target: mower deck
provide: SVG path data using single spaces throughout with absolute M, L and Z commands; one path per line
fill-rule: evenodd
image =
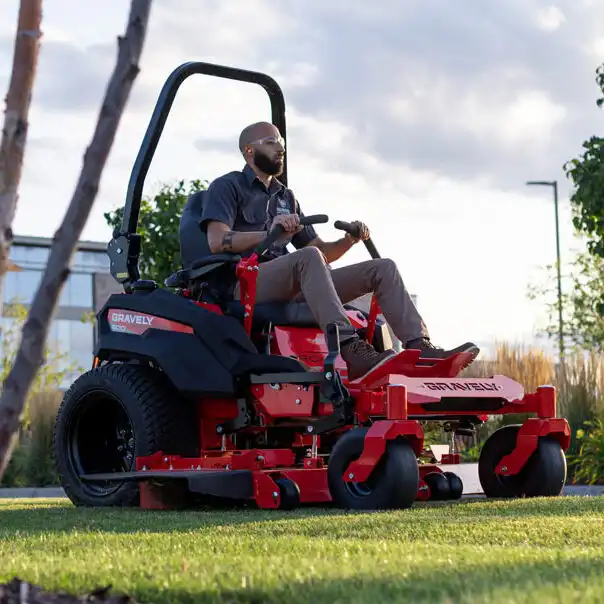
M 467 361 L 463 353 L 428 366 L 419 364 L 419 351 L 403 351 L 390 361 L 386 369 L 410 371 L 421 375 L 385 374 L 382 366 L 362 380 L 346 384 L 356 403 L 357 415 L 364 417 L 379 416 L 368 430 L 362 455 L 347 466 L 344 479 L 347 483 L 364 484 L 383 455 L 389 440 L 404 438 L 411 442 L 417 458 L 423 453 L 423 432 L 420 420 L 437 419 L 463 423 L 470 418 L 483 418 L 496 413 L 535 413 L 538 417 L 527 419 L 521 427 L 516 447 L 500 461 L 494 472 L 501 477 L 519 473 L 537 448 L 539 438 L 553 435 L 565 450 L 569 445 L 570 434 L 566 420 L 555 417 L 555 390 L 545 385 L 534 393 L 525 395 L 521 385 L 506 377 L 476 378 L 434 377 L 444 373 L 456 373 Z M 174 499 L 173 491 L 164 488 L 168 482 L 186 482 L 189 494 L 254 502 L 259 508 L 290 508 L 300 504 L 324 504 L 332 501 L 328 481 L 327 465 L 317 451 L 318 441 L 313 445 L 313 437 L 302 435 L 297 446 L 311 446 L 310 453 L 296 464 L 296 453 L 291 449 L 236 449 L 229 437 L 223 437 L 223 449 L 203 451 L 199 457 L 182 457 L 161 452 L 136 459 L 136 472 L 96 473 L 82 475 L 82 480 L 94 482 L 124 480 L 140 481 L 141 507 L 149 509 L 167 509 L 182 506 L 182 498 Z M 313 411 L 314 392 L 321 384 L 322 374 L 311 372 L 305 374 L 282 374 L 251 376 L 251 384 L 280 384 L 280 389 L 260 394 L 260 400 L 270 412 L 273 394 L 289 386 L 293 396 L 301 397 L 302 384 L 306 401 L 298 399 L 301 417 L 308 417 Z M 442 456 L 440 463 L 423 463 L 418 466 L 419 476 L 416 500 L 435 499 L 425 476 L 444 473 L 439 465 L 460 464 L 460 456 L 454 452 Z M 284 478 L 296 486 L 295 492 L 284 492 L 280 484 Z M 463 487 L 460 482 L 455 498 L 461 497 Z M 323 414 L 334 411 L 325 408 Z

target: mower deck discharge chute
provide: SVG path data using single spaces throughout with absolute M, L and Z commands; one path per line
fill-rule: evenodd
M 192 195 L 181 218 L 181 247 L 184 267 L 166 279 L 166 289 L 139 277 L 140 236 L 136 234 L 143 184 L 178 87 L 191 74 L 204 74 L 259 84 L 269 93 L 273 122 L 286 137 L 284 97 L 277 83 L 264 74 L 197 62 L 181 65 L 170 76 L 162 89 L 131 176 L 122 224 L 107 247 L 113 277 L 124 286 L 124 293 L 112 295 L 97 315 L 98 329 L 93 367 L 77 379 L 65 395 L 56 420 L 54 448 L 63 488 L 76 505 L 163 508 L 228 501 L 254 502 L 261 508 L 292 508 L 302 504 L 332 503 L 350 509 L 408 508 L 417 500 L 457 499 L 464 490 L 459 476 L 440 467 L 461 462 L 455 450 L 455 434 L 470 434 L 492 414 L 534 414 L 521 425 L 508 425 L 495 432 L 483 446 L 479 463 L 480 481 L 487 497 L 553 496 L 561 493 L 566 477 L 566 453 L 571 435 L 566 420 L 556 417 L 556 391 L 548 385 L 526 395 L 521 385 L 503 376 L 474 379 L 456 377 L 474 358 L 463 352 L 442 360 L 422 359 L 416 349 L 401 352 L 359 380 L 349 381 L 339 350 L 337 324 L 322 333 L 305 303 L 255 303 L 255 286 L 259 263 L 279 232 L 274 229 L 250 257 L 212 253 L 199 224 L 205 191 Z M 348 315 L 359 334 L 381 351 L 393 345 L 374 296 L 368 313 L 346 305 Z M 451 449 L 439 462 L 424 462 L 424 436 L 420 420 L 440 420 L 451 435 Z M 328 216 L 303 217 L 305 225 L 328 222 Z M 371 240 L 364 243 L 372 257 L 380 257 Z M 239 282 L 242 301 L 233 299 L 232 288 Z M 335 227 L 350 232 L 353 225 L 336 221 Z M 285 166 L 281 180 L 288 184 Z

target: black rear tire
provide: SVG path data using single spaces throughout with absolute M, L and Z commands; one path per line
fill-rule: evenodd
M 91 506 L 135 506 L 139 504 L 139 489 L 137 481 L 119 480 L 103 482 L 90 482 L 79 478 L 85 474 L 130 471 L 136 470 L 136 457 L 149 455 L 161 450 L 166 453 L 194 456 L 198 450 L 193 406 L 180 398 L 167 379 L 161 372 L 145 366 L 125 364 L 109 364 L 89 371 L 80 376 L 67 391 L 57 414 L 53 440 L 53 450 L 61 485 L 74 505 Z
M 562 491 L 566 481 L 567 471 L 566 457 L 558 441 L 552 437 L 543 437 L 539 438 L 537 450 L 533 453 L 522 470 L 517 475 L 505 476 L 496 475 L 495 470 L 501 459 L 512 452 L 516 445 L 517 436 L 520 425 L 509 425 L 501 428 L 492 434 L 484 445 L 479 458 L 479 477 L 485 496 L 492 498 L 511 498 L 549 496 L 558 496 Z
M 409 442 L 403 439 L 387 441 L 386 451 L 366 482 L 361 483 L 345 482 L 344 473 L 350 463 L 361 457 L 368 428 L 354 428 L 342 436 L 335 445 L 329 459 L 328 468 L 328 483 L 331 496 L 335 505 L 340 508 L 364 510 L 387 509 L 401 509 L 411 507 L 416 499 L 419 482 L 419 474 L 417 458 Z

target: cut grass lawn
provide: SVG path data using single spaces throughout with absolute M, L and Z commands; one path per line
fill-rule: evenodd
M 17 576 L 49 590 L 63 589 L 72 593 L 89 593 L 94 587 L 112 584 L 115 591 L 130 594 L 140 602 L 169 603 L 238 602 L 333 603 L 380 602 L 481 603 L 601 603 L 604 592 L 604 497 L 562 497 L 554 499 L 503 501 L 472 500 L 438 505 L 418 504 L 412 510 L 376 513 L 356 513 L 330 509 L 305 509 L 292 512 L 246 510 L 178 512 L 149 512 L 133 509 L 111 510 L 74 508 L 67 500 L 0 500 L 0 583 Z

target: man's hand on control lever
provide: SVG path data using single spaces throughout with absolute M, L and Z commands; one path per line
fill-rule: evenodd
M 298 214 L 283 214 L 275 217 L 271 227 L 271 232 L 278 224 L 284 229 L 284 235 L 279 237 L 276 241 L 286 240 L 290 239 L 304 228 L 300 223 L 300 218 Z
M 356 232 L 353 236 L 349 233 L 345 233 L 345 238 L 356 244 L 360 241 L 367 241 L 370 237 L 370 232 L 367 226 L 362 222 L 358 221 L 355 221 L 350 224 L 358 228 L 358 237 Z

